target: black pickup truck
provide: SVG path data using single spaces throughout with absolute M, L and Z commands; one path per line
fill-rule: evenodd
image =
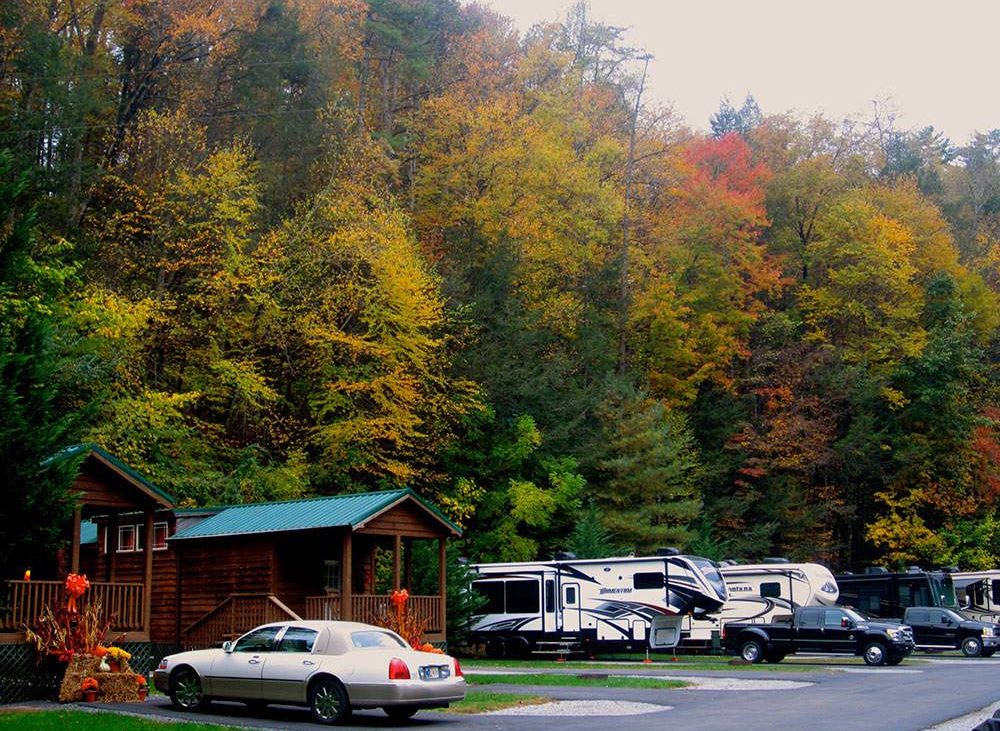
M 873 620 L 852 609 L 844 607 L 798 607 L 787 620 L 766 624 L 730 623 L 724 626 L 724 646 L 728 653 L 738 655 L 748 662 L 757 663 L 763 660 L 774 663 L 779 662 L 787 655 L 800 652 L 839 653 L 862 656 L 867 665 L 896 665 L 912 652 L 915 646 L 911 628 L 892 620 Z
M 937 607 L 910 607 L 905 610 L 903 622 L 912 627 L 914 637 L 917 647 L 924 649 L 960 649 L 966 657 L 991 657 L 1000 645 L 1000 639 L 993 624 L 971 620 L 955 610 Z

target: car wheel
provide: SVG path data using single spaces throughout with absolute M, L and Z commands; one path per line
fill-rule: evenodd
M 863 655 L 864 660 L 867 665 L 878 666 L 884 665 L 887 660 L 887 654 L 885 646 L 879 642 L 871 642 L 864 648 Z
M 742 659 L 750 663 L 760 663 L 764 657 L 764 650 L 760 642 L 756 640 L 748 640 L 741 645 L 740 654 Z
M 350 716 L 350 710 L 349 699 L 345 688 L 340 682 L 332 678 L 325 678 L 316 682 L 311 689 L 309 697 L 311 711 L 314 719 L 321 723 L 328 724 L 337 724 Z
M 390 719 L 397 722 L 407 720 L 413 717 L 419 709 L 414 706 L 389 706 L 382 709 Z
M 983 650 L 981 641 L 975 637 L 967 637 L 962 641 L 961 650 L 966 657 L 977 657 L 982 654 Z
M 174 706 L 180 710 L 187 711 L 193 711 L 201 709 L 207 704 L 207 700 L 204 695 L 201 680 L 196 671 L 188 666 L 178 670 L 171 676 L 170 689 L 170 697 Z
M 900 664 L 903 660 L 905 656 L 892 656 L 887 659 L 886 664 L 890 666 L 895 666 Z
M 993 649 L 984 649 L 982 653 L 982 657 L 988 658 L 993 656 L 996 652 L 996 648 L 991 648 Z

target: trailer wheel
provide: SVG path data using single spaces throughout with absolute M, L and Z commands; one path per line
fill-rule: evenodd
M 505 642 L 499 638 L 494 638 L 489 641 L 486 646 L 486 656 L 491 659 L 502 659 L 506 656 L 505 649 Z
M 983 650 L 982 644 L 979 638 L 975 637 L 967 637 L 962 641 L 961 650 L 966 657 L 978 657 L 982 654 Z
M 740 655 L 742 659 L 750 663 L 755 664 L 760 663 L 764 658 L 764 649 L 761 643 L 755 639 L 751 639 L 742 643 L 740 650 Z
M 872 642 L 865 646 L 863 653 L 864 660 L 867 665 L 876 666 L 881 666 L 886 664 L 887 656 L 885 645 L 880 642 Z

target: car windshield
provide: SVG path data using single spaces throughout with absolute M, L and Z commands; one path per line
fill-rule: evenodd
M 949 617 L 955 622 L 960 622 L 969 620 L 970 618 L 961 612 L 954 610 L 945 610 L 944 612 L 945 616 Z
M 951 575 L 947 573 L 939 573 L 935 572 L 929 576 L 939 607 L 957 608 L 955 591 Z
M 355 648 L 390 648 L 395 649 L 401 647 L 407 647 L 406 643 L 394 634 L 384 631 L 371 630 L 351 632 L 351 642 Z

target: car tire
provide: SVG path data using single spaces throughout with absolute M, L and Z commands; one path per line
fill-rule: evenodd
M 865 664 L 873 666 L 881 666 L 886 664 L 888 657 L 887 647 L 882 642 L 870 642 L 865 647 L 863 651 L 863 657 Z
M 760 641 L 752 639 L 742 643 L 740 647 L 740 657 L 747 662 L 754 664 L 760 663 L 764 658 L 764 649 Z
M 983 653 L 983 648 L 981 640 L 979 638 L 970 636 L 961 641 L 961 650 L 964 656 L 969 657 L 980 657 Z
M 398 722 L 407 720 L 411 718 L 418 712 L 419 708 L 414 706 L 389 706 L 382 709 L 391 720 Z
M 334 678 L 326 677 L 315 682 L 310 689 L 309 696 L 309 705 L 313 717 L 317 722 L 329 725 L 340 723 L 350 717 L 351 713 L 348 694 L 342 683 Z
M 195 711 L 203 709 L 208 704 L 208 699 L 204 696 L 202 682 L 197 672 L 192 667 L 181 667 L 171 675 L 169 687 L 171 700 L 175 708 L 182 711 Z
M 996 652 L 996 648 L 993 648 L 989 649 L 984 649 L 982 653 L 982 657 L 987 658 L 992 657 Z
M 894 666 L 898 665 L 903 661 L 905 656 L 892 656 L 887 659 L 886 664 L 890 666 Z

